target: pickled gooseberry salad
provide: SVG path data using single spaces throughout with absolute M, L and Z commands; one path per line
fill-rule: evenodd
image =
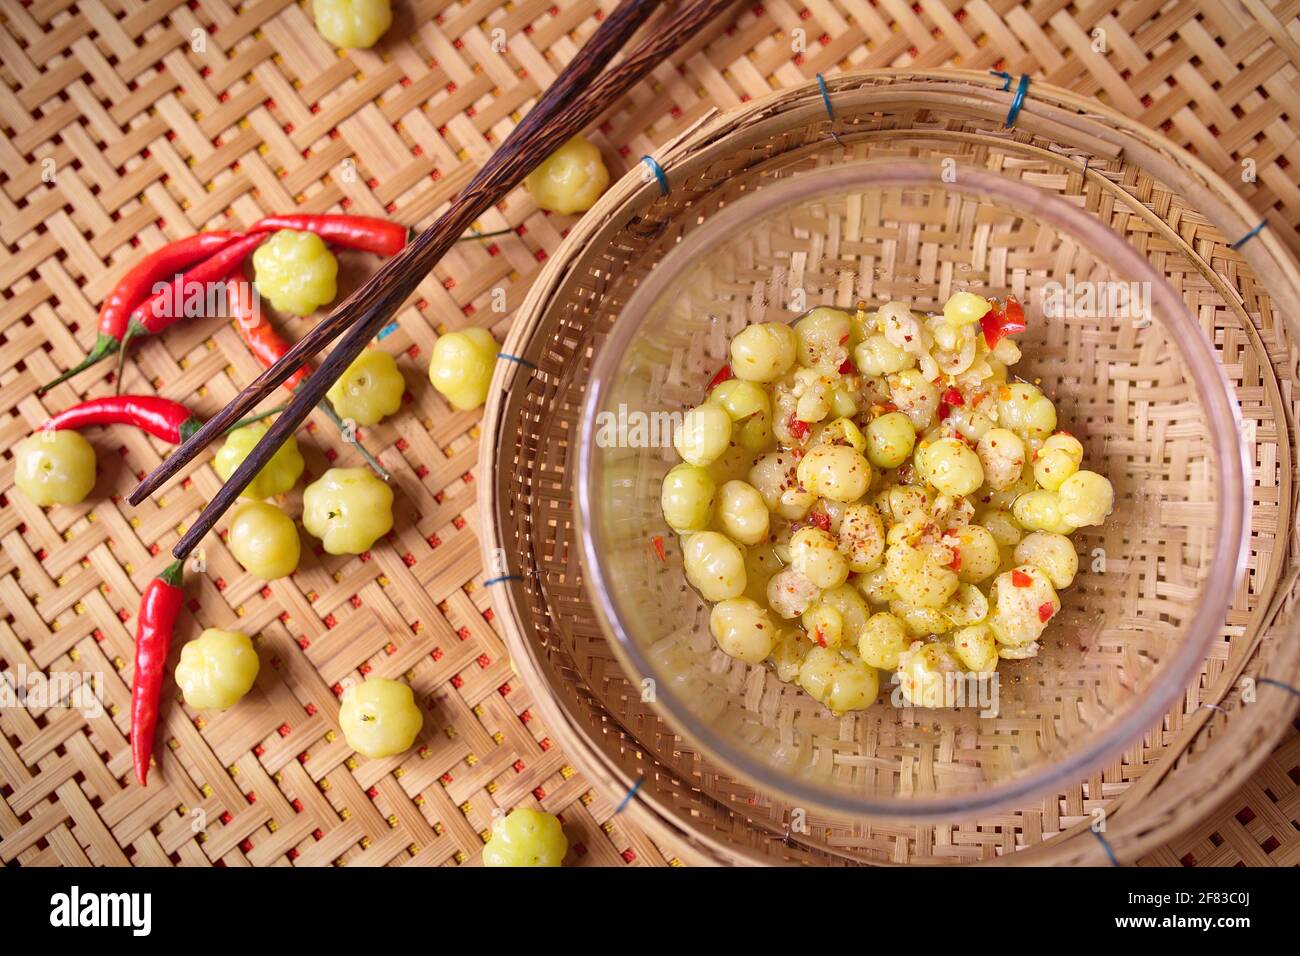
M 908 705 L 948 707 L 952 678 L 963 673 L 991 674 L 1002 661 L 1033 657 L 1079 567 L 1071 532 L 1101 524 L 1113 508 L 1113 491 L 1108 478 L 1083 468 L 1083 445 L 1058 425 L 1055 405 L 1037 386 L 1009 374 L 1022 353 L 1009 334 L 1026 329 L 1023 307 L 1012 297 L 990 299 L 965 291 L 952 295 L 938 315 L 924 315 L 894 300 L 873 311 L 816 307 L 793 324 L 751 324 L 731 339 L 730 362 L 710 381 L 704 402 L 686 413 L 673 438 L 681 460 L 662 483 L 661 506 L 666 523 L 680 535 L 686 579 L 711 605 L 709 629 L 722 652 L 750 664 L 769 663 L 780 680 L 797 684 L 836 715 L 870 707 L 883 683 L 896 682 Z

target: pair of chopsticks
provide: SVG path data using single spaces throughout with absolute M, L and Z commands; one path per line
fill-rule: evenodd
M 601 72 L 658 5 L 658 0 L 622 0 L 524 118 L 439 219 L 393 258 L 150 473 L 128 497 L 131 504 L 138 505 L 188 464 L 214 439 L 266 397 L 306 361 L 341 335 L 341 339 L 312 375 L 304 381 L 289 404 L 172 550 L 175 558 L 184 559 L 232 505 L 251 480 L 298 427 L 334 383 L 412 293 L 424 277 L 478 217 L 515 187 L 551 153 L 575 135 L 736 0 L 690 0 L 670 15 L 609 72 Z

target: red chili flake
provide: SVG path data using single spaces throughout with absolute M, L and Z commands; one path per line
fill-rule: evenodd
M 829 514 L 822 512 L 812 512 L 809 517 L 813 525 L 825 532 L 829 532 L 831 523 Z
M 941 421 L 945 420 L 951 413 L 951 406 L 946 403 L 940 403 L 937 413 L 937 418 Z
M 842 345 L 849 341 L 850 336 L 847 332 L 839 339 L 839 344 Z
M 1018 588 L 1026 588 L 1032 585 L 1033 581 L 1032 577 L 1026 573 L 1017 569 L 1013 569 L 1011 573 L 1011 580 L 1013 585 Z
M 839 367 L 838 372 L 843 375 L 853 374 L 855 369 L 851 358 L 847 358 Z
M 815 637 L 818 645 L 823 648 L 827 648 L 827 642 L 821 627 L 818 627 L 815 631 Z
M 1045 623 L 1052 617 L 1055 612 L 1053 606 L 1050 602 L 1045 602 L 1039 606 L 1038 611 L 1040 622 Z
M 709 382 L 705 391 L 710 391 L 723 382 L 734 377 L 734 375 L 729 364 L 724 364 L 713 377 Z
M 664 540 L 661 535 L 655 535 L 651 540 L 656 554 L 660 561 L 666 563 L 666 554 Z
M 789 424 L 789 430 L 792 436 L 797 440 L 801 440 L 808 434 L 809 426 L 807 422 L 791 417 Z
M 948 566 L 949 569 L 955 572 L 960 571 L 962 566 L 962 560 L 960 551 L 955 547 L 952 548 L 953 557 Z
M 960 391 L 954 387 L 950 387 L 943 392 L 941 397 L 941 401 L 951 406 L 961 406 L 965 405 L 965 400 Z

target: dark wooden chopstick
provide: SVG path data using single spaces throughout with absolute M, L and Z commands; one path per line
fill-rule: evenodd
M 458 236 L 497 196 L 479 206 L 464 201 L 472 196 L 482 197 L 496 155 L 517 148 L 519 141 L 556 115 L 612 58 L 655 9 L 660 0 L 623 0 L 572 60 L 443 215 L 334 310 L 209 421 L 230 423 L 241 418 L 241 409 L 253 407 L 352 324 L 390 300 L 392 278 L 399 274 L 413 276 L 412 291 L 436 260 L 425 266 L 420 244 L 452 231 Z M 203 427 L 181 445 L 136 487 L 127 500 L 137 505 L 183 469 L 209 442 L 224 432 L 223 427 Z M 311 377 L 333 382 L 318 369 Z M 238 481 L 238 468 L 227 484 Z M 367 303 L 374 296 L 383 296 L 377 302 Z M 298 392 L 307 392 L 306 382 Z
M 341 333 L 343 338 L 301 387 L 293 400 L 172 550 L 183 559 L 212 527 L 275 450 L 287 439 L 329 388 L 476 217 L 518 183 L 547 156 L 585 126 L 735 0 L 692 0 L 663 22 L 619 64 L 602 75 L 594 76 L 648 15 L 654 0 L 626 0 L 606 21 L 570 65 L 434 225 L 385 266 L 147 477 L 129 498 L 137 504 L 178 471 L 231 422 L 277 387 L 304 361 Z

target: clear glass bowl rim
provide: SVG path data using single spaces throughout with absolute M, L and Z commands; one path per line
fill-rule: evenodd
M 763 792 L 774 792 L 794 805 L 816 807 L 836 813 L 913 821 L 952 819 L 990 811 L 1033 798 L 1080 779 L 1123 750 L 1161 719 L 1194 677 L 1224 619 L 1247 556 L 1248 472 L 1239 405 L 1204 333 L 1169 283 L 1140 253 L 1099 219 L 1058 197 L 1022 182 L 964 166 L 953 181 L 946 181 L 935 167 L 923 163 L 866 161 L 813 170 L 773 182 L 723 208 L 669 251 L 633 293 L 594 359 L 581 419 L 575 494 L 575 511 L 585 585 L 601 628 L 627 674 L 645 676 L 656 672 L 623 625 L 601 556 L 606 552 L 594 505 L 601 478 L 594 423 L 622 357 L 650 315 L 652 304 L 703 254 L 734 231 L 796 204 L 866 188 L 930 187 L 997 199 L 1024 213 L 1030 213 L 1075 238 L 1124 276 L 1152 283 L 1152 314 L 1168 319 L 1169 334 L 1199 391 L 1214 453 L 1218 530 L 1200 609 L 1173 655 L 1147 689 L 1145 698 L 1095 740 L 1024 775 L 971 794 L 947 797 L 866 798 L 785 775 L 719 736 L 659 681 L 655 709 L 707 756 Z

